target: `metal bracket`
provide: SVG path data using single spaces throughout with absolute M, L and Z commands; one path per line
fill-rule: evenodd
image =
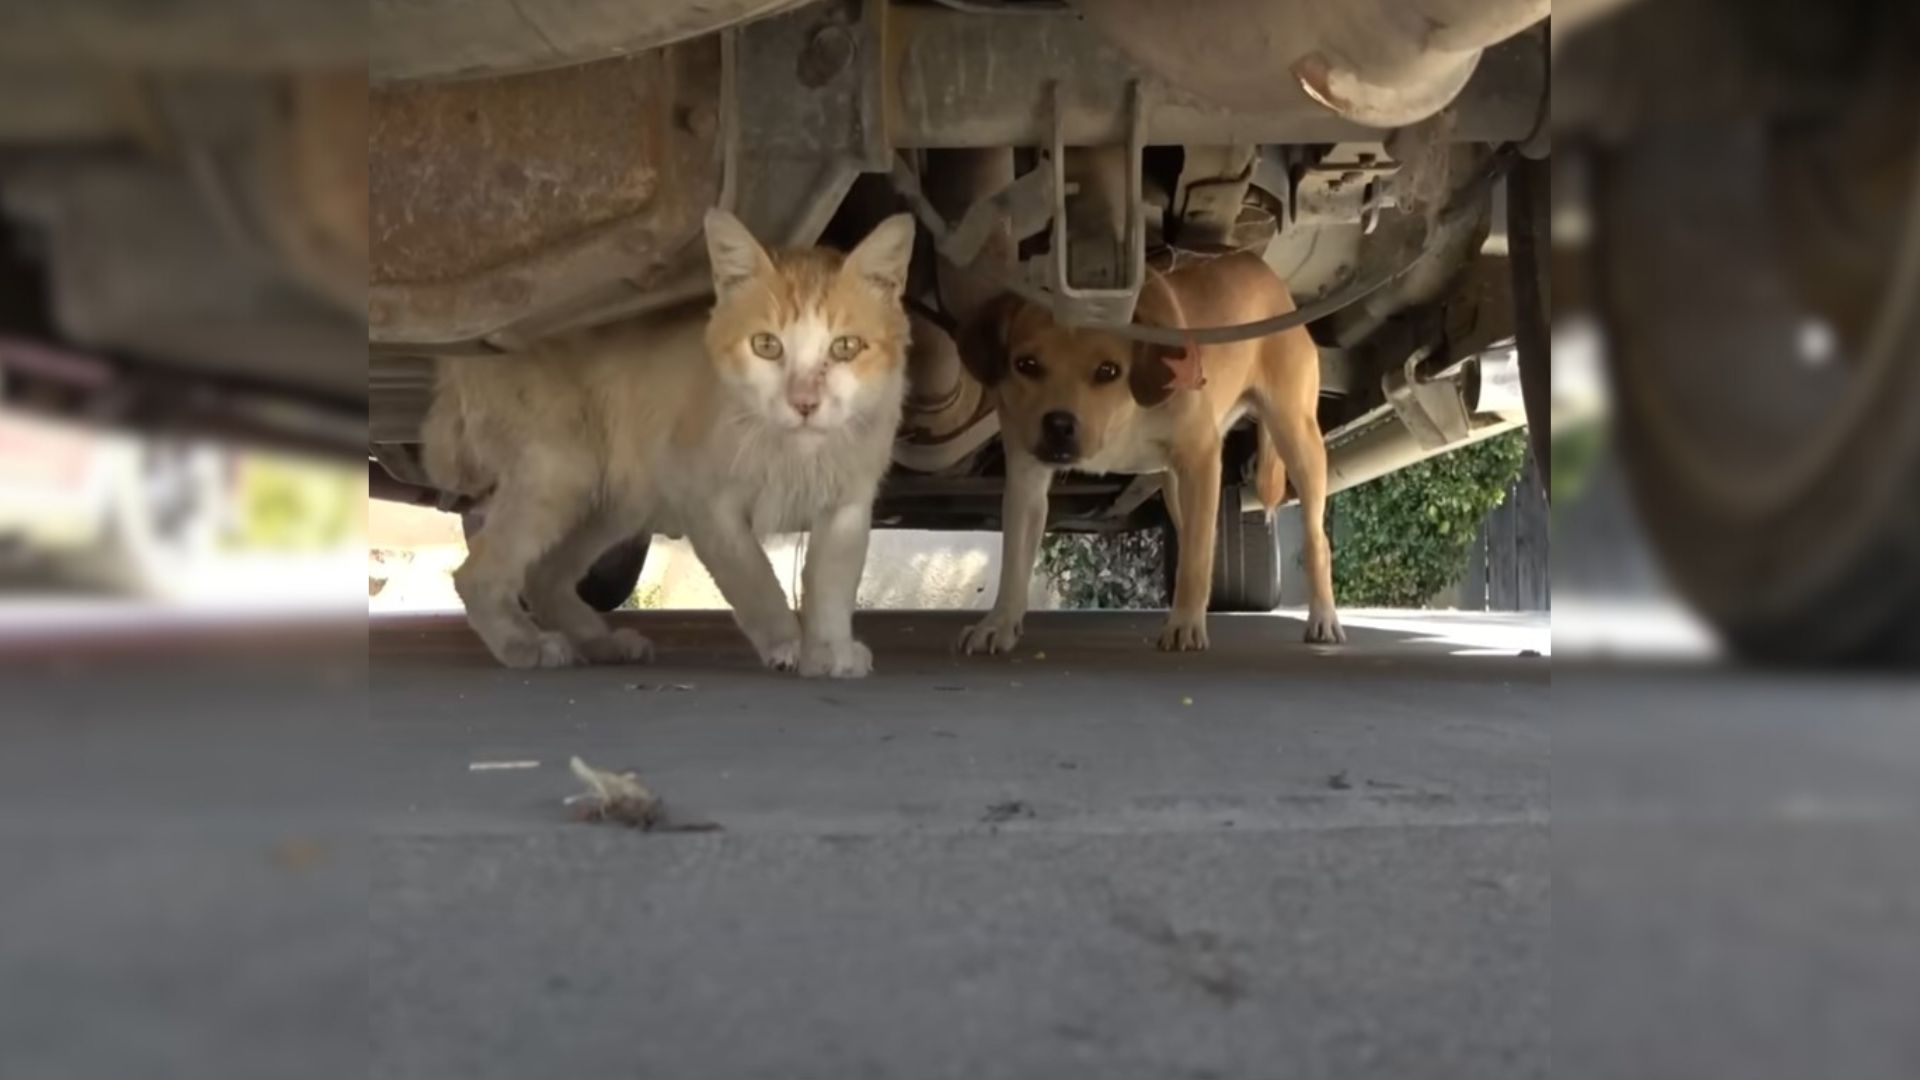
M 1399 172 L 1400 164 L 1390 158 L 1380 144 L 1344 143 L 1337 145 L 1316 163 L 1302 167 L 1293 181 L 1292 206 L 1294 222 L 1301 225 L 1361 224 L 1365 233 L 1372 233 L 1380 208 L 1392 203 L 1384 181 Z
M 1067 183 L 1064 110 L 1058 82 L 1048 84 L 1047 97 L 1051 120 L 1050 170 L 1053 180 L 1053 227 L 1048 279 L 1054 298 L 1053 315 L 1066 326 L 1108 325 L 1119 326 L 1130 323 L 1145 274 L 1145 202 L 1142 187 L 1142 161 L 1145 139 L 1145 115 L 1141 84 L 1137 80 L 1128 86 L 1128 131 L 1125 152 L 1125 219 L 1117 267 L 1109 267 L 1107 275 L 1118 279 L 1091 285 L 1101 274 L 1083 262 L 1096 261 L 1081 254 L 1089 249 L 1075 245 L 1086 238 L 1073 233 L 1068 201 L 1076 193 Z
M 974 203 L 951 231 L 940 248 L 942 254 L 956 266 L 965 267 L 972 265 L 1000 223 L 1009 225 L 1012 240 L 1016 243 L 1045 230 L 1058 202 L 1053 172 L 1043 167 L 1026 172 L 993 194 Z
M 799 247 L 815 243 L 861 171 L 886 171 L 891 153 L 879 117 L 879 67 L 887 5 L 876 0 L 837 0 L 787 11 L 724 31 L 722 39 L 724 148 L 721 205 L 733 210 L 757 237 L 780 246 Z
M 1382 379 L 1383 391 L 1395 414 L 1423 449 L 1434 450 L 1465 440 L 1471 428 L 1470 411 L 1459 378 L 1428 378 L 1421 375 L 1417 367 L 1431 355 L 1434 346 L 1428 345 L 1414 350 L 1399 370 L 1388 370 Z

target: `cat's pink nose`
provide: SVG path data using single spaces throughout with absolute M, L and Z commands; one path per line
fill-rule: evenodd
M 790 403 L 796 412 L 803 420 L 809 418 L 819 409 L 819 401 L 815 399 L 790 398 Z

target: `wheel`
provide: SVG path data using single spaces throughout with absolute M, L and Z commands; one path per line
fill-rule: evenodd
M 1215 554 L 1208 606 L 1210 612 L 1271 612 L 1280 605 L 1284 557 L 1279 530 L 1273 520 L 1262 512 L 1246 513 L 1241 511 L 1241 487 L 1230 485 L 1223 489 L 1216 529 Z M 1169 524 L 1167 531 L 1165 573 L 1166 591 L 1170 605 L 1178 559 L 1178 536 Z
M 1676 587 L 1747 658 L 1795 662 L 1920 659 L 1920 380 L 1920 183 L 1910 97 L 1882 93 L 1869 103 L 1847 102 L 1828 120 L 1776 124 L 1759 117 L 1716 129 L 1644 133 L 1595 159 L 1596 255 L 1621 449 L 1644 524 Z
M 1507 175 L 1507 202 L 1515 325 L 1523 397 L 1531 444 L 1543 493 L 1551 499 L 1551 417 L 1550 384 L 1551 344 L 1549 323 L 1551 308 L 1551 274 L 1544 242 L 1549 234 L 1551 167 L 1549 161 L 1521 159 Z
M 600 556 L 576 585 L 576 594 L 591 607 L 603 613 L 615 610 L 631 596 L 641 575 L 650 546 L 650 535 L 642 533 L 611 548 Z M 486 509 L 483 504 L 462 514 L 463 535 L 470 539 L 483 527 Z
M 615 610 L 631 596 L 641 575 L 650 546 L 650 537 L 643 534 L 615 546 L 600 556 L 576 586 L 577 595 L 597 611 L 608 612 Z

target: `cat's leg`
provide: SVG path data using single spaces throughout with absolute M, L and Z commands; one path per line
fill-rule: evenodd
M 1026 453 L 1010 450 L 1006 456 L 1006 476 L 1002 520 L 1003 548 L 998 593 L 989 615 L 963 633 L 958 647 L 965 653 L 1010 653 L 1020 638 L 1031 581 L 1047 519 L 1052 471 Z
M 471 627 L 499 662 L 513 668 L 560 667 L 578 663 L 579 653 L 562 633 L 539 628 L 520 605 L 531 567 L 570 532 L 585 509 L 585 491 L 570 486 L 531 482 L 516 476 L 503 481 L 489 501 L 485 523 L 471 539 L 467 558 L 452 576 L 455 588 L 462 601 Z
M 856 678 L 867 676 L 873 666 L 870 650 L 853 636 L 851 618 L 857 602 L 857 591 L 866 560 L 870 533 L 871 505 L 863 502 L 831 509 L 812 522 L 804 569 L 801 619 L 803 643 L 799 669 L 802 675 Z
M 543 557 L 530 572 L 525 593 L 534 618 L 547 629 L 563 633 L 586 660 L 598 664 L 642 663 L 653 658 L 652 643 L 632 627 L 610 628 L 601 614 L 579 597 L 576 586 L 600 555 L 633 533 L 629 518 L 604 510 L 589 517 Z
M 798 667 L 801 647 L 800 626 L 761 543 L 750 528 L 745 510 L 737 507 L 712 507 L 697 527 L 690 530 L 687 539 L 733 610 L 735 620 L 765 663 L 776 670 L 791 671 Z

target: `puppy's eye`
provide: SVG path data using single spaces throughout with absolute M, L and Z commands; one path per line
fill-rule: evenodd
M 1093 377 L 1095 383 L 1102 384 L 1111 382 L 1119 378 L 1121 371 L 1120 367 L 1112 362 L 1104 362 L 1095 369 Z
M 863 340 L 854 336 L 840 336 L 833 341 L 830 347 L 830 355 L 834 360 L 843 362 L 852 360 L 866 347 Z
M 783 345 L 778 337 L 770 333 L 759 333 L 752 336 L 750 342 L 751 348 L 755 355 L 768 360 L 777 360 L 783 355 Z
M 1014 369 L 1021 375 L 1037 379 L 1042 373 L 1042 368 L 1038 360 L 1033 356 L 1024 354 L 1015 358 Z

